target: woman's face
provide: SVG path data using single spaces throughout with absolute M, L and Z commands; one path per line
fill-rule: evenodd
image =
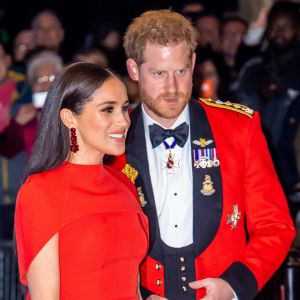
M 104 84 L 92 94 L 92 100 L 86 103 L 82 112 L 78 115 L 74 115 L 77 132 L 77 142 L 79 146 L 79 150 L 76 154 L 77 157 L 81 156 L 86 163 L 93 163 L 100 158 L 100 163 L 104 162 L 102 157 L 106 154 L 113 155 L 121 155 L 125 150 L 125 140 L 130 121 L 128 113 L 128 98 L 125 85 L 117 78 L 113 77 L 104 82 Z

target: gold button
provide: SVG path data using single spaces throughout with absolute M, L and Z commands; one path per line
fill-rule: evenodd
M 185 276 L 180 278 L 183 280 L 181 281 L 185 282 L 186 281 L 186 277 Z
M 156 264 L 155 267 L 156 271 L 157 270 L 161 269 L 161 265 L 160 264 Z
M 185 261 L 185 258 L 184 257 L 180 257 L 180 261 L 183 262 Z
M 182 289 L 185 293 L 187 291 L 187 287 L 186 286 L 182 286 Z
M 185 271 L 186 267 L 185 269 L 185 266 L 181 266 L 180 270 L 183 271 Z
M 161 286 L 162 284 L 162 280 L 161 279 L 157 279 L 156 282 L 157 286 Z

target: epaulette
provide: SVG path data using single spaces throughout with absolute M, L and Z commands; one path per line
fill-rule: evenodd
M 236 103 L 233 103 L 229 101 L 224 102 L 224 101 L 219 100 L 207 99 L 203 98 L 199 98 L 199 100 L 207 105 L 217 107 L 226 109 L 234 111 L 240 113 L 249 117 L 252 118 L 254 114 L 254 110 L 244 105 Z

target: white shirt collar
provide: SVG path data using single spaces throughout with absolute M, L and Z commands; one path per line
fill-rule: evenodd
M 187 104 L 184 109 L 178 117 L 175 122 L 170 128 L 170 129 L 174 129 L 175 128 L 184 122 L 185 122 L 189 125 L 190 124 L 189 111 L 188 104 Z M 142 112 L 144 124 L 144 129 L 147 136 L 149 136 L 149 125 L 157 124 L 164 128 L 164 126 L 163 126 L 156 121 L 151 118 L 147 113 L 144 107 L 144 106 L 143 102 L 141 106 L 142 108 Z

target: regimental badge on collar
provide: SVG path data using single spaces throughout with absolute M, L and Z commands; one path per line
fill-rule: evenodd
M 209 175 L 205 175 L 205 178 L 203 182 L 203 186 L 201 190 L 201 193 L 206 196 L 207 196 L 211 195 L 215 193 L 215 188 L 214 190 L 212 179 L 211 181 L 211 176 Z
M 238 209 L 238 205 L 236 204 L 234 205 L 233 206 L 233 211 L 231 215 L 227 215 L 227 224 L 231 224 L 231 228 L 232 230 L 236 228 L 237 227 L 238 219 L 239 221 L 241 217 L 241 213 Z
M 144 207 L 147 203 L 147 201 L 145 199 L 143 191 L 142 193 L 142 189 L 141 187 L 137 187 L 137 190 L 140 202 L 142 207 Z
M 126 164 L 123 168 L 122 171 L 134 184 L 135 182 L 135 181 L 138 176 L 138 171 L 131 165 L 127 163 Z
M 194 140 L 192 143 L 199 146 L 204 147 L 205 147 L 210 144 L 213 143 L 213 140 L 207 140 L 204 138 L 199 138 L 198 140 Z

